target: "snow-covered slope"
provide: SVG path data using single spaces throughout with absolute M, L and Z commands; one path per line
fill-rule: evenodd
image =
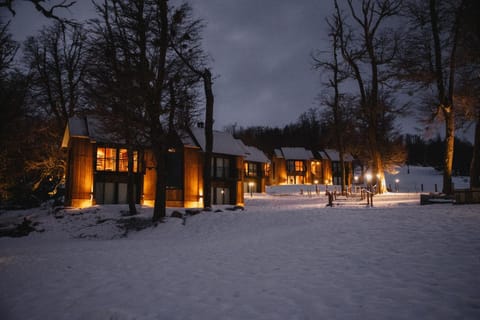
M 375 197 L 373 209 L 357 199 L 337 200 L 335 207 L 326 207 L 326 195 L 311 195 L 287 188 L 277 193 L 246 195 L 245 210 L 232 211 L 217 207 L 221 212 L 202 213 L 185 219 L 168 218 L 165 223 L 127 234 L 116 224 L 126 206 L 102 206 L 80 210 L 68 210 L 58 219 L 47 210 L 32 210 L 28 212 L 45 232 L 34 232 L 24 238 L 0 238 L 0 319 L 429 319 L 480 319 L 480 206 L 443 204 L 419 206 L 419 194 L 398 192 Z M 23 212 L 0 213 L 0 219 L 10 219 L 27 214 Z M 151 218 L 152 208 L 141 207 L 139 218 Z

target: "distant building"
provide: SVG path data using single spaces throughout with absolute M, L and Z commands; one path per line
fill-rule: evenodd
M 246 150 L 246 155 L 244 165 L 244 191 L 246 192 L 265 193 L 266 189 L 267 180 L 269 179 L 270 171 L 270 161 L 266 155 L 259 149 L 255 147 L 251 146 L 245 146 Z
M 329 159 L 331 163 L 331 174 L 332 184 L 337 185 L 341 185 L 342 181 L 341 163 L 340 159 L 340 155 L 338 151 L 333 149 L 325 149 L 324 151 Z M 345 169 L 346 185 L 352 184 L 353 172 L 353 165 L 354 157 L 349 153 L 345 153 L 343 157 L 344 165 Z
M 272 172 L 274 172 L 274 176 L 272 178 L 272 184 L 306 184 L 311 183 L 311 162 L 314 158 L 312 152 L 302 147 L 282 147 L 282 148 L 274 150 L 274 154 L 272 158 Z
M 332 184 L 341 185 L 341 180 L 340 161 L 338 151 L 331 149 L 311 151 L 303 147 L 284 147 L 274 150 L 271 166 L 271 177 L 269 181 L 271 185 L 288 184 L 319 184 L 332 185 Z M 352 165 L 353 157 L 349 154 L 345 154 L 344 159 L 346 171 L 346 183 L 351 185 L 352 177 Z

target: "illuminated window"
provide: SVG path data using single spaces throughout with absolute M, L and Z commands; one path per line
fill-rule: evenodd
M 119 152 L 119 163 L 118 170 L 121 172 L 127 172 L 128 170 L 128 154 L 127 149 L 120 149 Z
M 270 176 L 270 173 L 271 167 L 269 163 L 266 163 L 264 166 L 264 173 L 266 177 Z
M 96 170 L 99 171 L 116 171 L 116 149 L 114 148 L 110 148 L 100 147 L 98 148 L 97 149 L 97 155 Z
M 128 150 L 126 149 L 119 149 L 119 158 L 118 171 L 123 172 L 128 172 Z M 138 162 L 138 151 L 133 151 L 133 172 L 137 172 Z
M 97 171 L 109 171 L 128 172 L 128 154 L 127 149 L 121 149 L 102 147 L 97 147 L 96 168 Z M 138 172 L 138 151 L 133 151 L 133 172 Z
M 304 168 L 303 161 L 295 161 L 295 171 L 298 172 L 303 172 L 304 170 Z
M 251 163 L 247 162 L 245 164 L 245 175 L 248 176 L 257 176 L 257 165 L 255 163 Z
M 319 175 L 321 170 L 321 166 L 319 161 L 313 161 L 311 164 L 311 170 L 314 175 Z

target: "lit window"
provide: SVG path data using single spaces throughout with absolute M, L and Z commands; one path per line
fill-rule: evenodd
M 97 155 L 96 170 L 99 171 L 116 171 L 116 149 L 114 148 L 109 148 L 99 147 L 101 148 L 97 148 Z
M 266 163 L 264 166 L 264 171 L 266 177 L 267 175 L 267 178 L 270 174 L 271 167 L 269 163 Z
M 257 165 L 254 163 L 246 163 L 247 172 L 246 173 L 247 176 L 257 176 Z
M 119 152 L 119 160 L 118 171 L 123 172 L 127 172 L 128 170 L 128 154 L 127 149 L 120 149 Z
M 304 168 L 303 161 L 295 161 L 295 171 L 298 172 L 303 172 L 304 170 Z
M 119 149 L 119 156 L 118 171 L 123 172 L 128 172 L 128 150 L 126 149 Z M 133 168 L 132 172 L 137 172 L 138 162 L 138 151 L 133 151 Z

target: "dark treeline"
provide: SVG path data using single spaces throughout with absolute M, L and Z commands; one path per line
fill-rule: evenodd
M 408 153 L 407 160 L 407 164 L 412 165 L 430 166 L 440 171 L 443 170 L 443 160 L 445 149 L 444 147 L 445 141 L 439 136 L 433 139 L 425 140 L 419 135 L 410 135 L 408 134 L 404 136 L 404 143 Z M 456 137 L 453 164 L 453 175 L 468 176 L 473 152 L 473 145 L 468 141 L 457 138 Z
M 322 122 L 320 116 L 315 116 L 314 109 L 300 116 L 298 121 L 287 125 L 282 128 L 277 127 L 261 126 L 243 127 L 231 126 L 226 129 L 235 134 L 235 137 L 241 139 L 245 144 L 255 146 L 264 151 L 267 155 L 271 156 L 276 148 L 285 147 L 304 147 L 311 150 L 315 150 L 329 148 L 336 149 L 334 138 L 332 137 L 331 130 L 326 122 Z M 399 142 L 403 145 L 406 156 L 404 164 L 435 167 L 434 168 L 442 172 L 444 163 L 443 160 L 445 150 L 444 146 L 446 141 L 439 135 L 432 139 L 426 139 L 419 135 L 415 134 L 405 134 L 399 136 Z M 454 175 L 465 176 L 469 175 L 470 166 L 473 150 L 473 146 L 471 142 L 456 137 L 455 144 L 455 155 L 453 163 L 453 171 Z M 362 155 L 358 152 L 363 148 L 361 140 L 352 135 L 348 140 L 349 144 L 348 150 L 354 157 L 362 159 Z M 400 165 L 403 163 L 396 163 Z

